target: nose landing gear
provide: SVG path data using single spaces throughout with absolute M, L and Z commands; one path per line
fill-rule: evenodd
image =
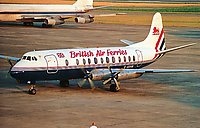
M 28 91 L 29 94 L 35 95 L 37 91 L 36 92 L 35 85 L 31 85 L 30 89 Z

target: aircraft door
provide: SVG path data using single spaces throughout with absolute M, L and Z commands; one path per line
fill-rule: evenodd
M 54 74 L 58 72 L 58 61 L 55 55 L 51 54 L 52 55 L 47 55 L 44 57 L 46 61 L 47 65 L 47 73 L 50 74 Z
M 136 62 L 137 60 L 137 67 L 140 67 L 142 65 L 143 59 L 143 55 L 141 51 L 139 50 L 135 50 L 135 51 L 137 55 Z

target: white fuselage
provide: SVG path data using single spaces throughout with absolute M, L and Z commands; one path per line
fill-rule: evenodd
M 88 69 L 99 68 L 105 68 L 109 66 L 113 67 L 113 68 L 117 67 L 126 68 L 139 68 L 144 67 L 144 64 L 149 64 L 156 60 L 155 54 L 155 50 L 149 49 L 145 49 L 130 47 L 108 47 L 106 48 L 94 48 L 72 49 L 63 49 L 55 50 L 35 51 L 29 52 L 23 55 L 22 59 L 13 67 L 11 71 L 45 71 L 48 73 L 53 74 L 51 73 L 56 73 L 60 70 L 80 69 L 84 68 Z
M 50 15 L 51 16 L 67 15 L 71 15 L 75 13 L 83 13 L 85 12 L 83 7 L 77 7 L 73 5 L 49 5 L 31 4 L 0 4 L 0 21 L 4 21 L 7 22 L 12 21 L 16 21 L 24 17 L 35 16 L 37 16 L 39 19 L 41 15 L 43 18 L 45 15 L 48 16 Z

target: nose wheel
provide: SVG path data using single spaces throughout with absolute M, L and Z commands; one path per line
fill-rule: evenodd
M 29 94 L 35 95 L 37 91 L 36 92 L 35 85 L 31 85 L 30 89 L 28 91 Z

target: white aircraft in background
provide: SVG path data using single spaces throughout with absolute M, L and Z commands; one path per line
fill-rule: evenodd
M 187 72 L 191 72 L 194 70 L 170 69 L 140 69 L 154 62 L 164 55 L 165 53 L 169 52 L 194 45 L 195 43 L 180 46 L 168 49 L 166 49 L 165 42 L 164 31 L 162 23 L 162 18 L 160 13 L 156 13 L 153 18 L 151 27 L 149 33 L 147 37 L 144 41 L 138 43 L 134 43 L 130 41 L 126 40 L 120 40 L 129 46 L 122 47 L 109 47 L 93 48 L 71 49 L 44 50 L 40 51 L 33 51 L 25 53 L 21 58 L 12 57 L 8 56 L 0 55 L 0 58 L 6 59 L 11 63 L 10 75 L 14 78 L 20 83 L 28 83 L 35 84 L 36 81 L 45 80 L 59 80 L 62 86 L 68 85 L 70 79 L 83 79 L 78 83 L 81 88 L 87 80 L 90 84 L 91 88 L 95 88 L 93 81 L 104 81 L 103 84 L 110 84 L 110 90 L 115 92 L 120 90 L 119 80 L 123 80 L 136 78 L 141 76 L 146 73 L 166 73 Z M 28 91 L 32 94 L 36 94 L 36 90 L 33 85 Z M 14 66 L 10 61 L 15 61 L 17 62 Z
M 42 26 L 45 27 L 52 27 L 52 26 L 61 24 L 65 23 L 65 20 L 70 18 L 75 17 L 75 22 L 78 23 L 84 24 L 85 23 L 90 23 L 94 21 L 94 16 L 93 16 L 89 14 L 84 14 L 91 10 L 98 9 L 103 7 L 93 7 L 93 0 L 78 0 L 72 5 L 59 5 L 31 4 L 0 4 L 0 22 L 21 22 L 25 25 L 29 25 L 32 26 L 34 22 L 42 22 Z

